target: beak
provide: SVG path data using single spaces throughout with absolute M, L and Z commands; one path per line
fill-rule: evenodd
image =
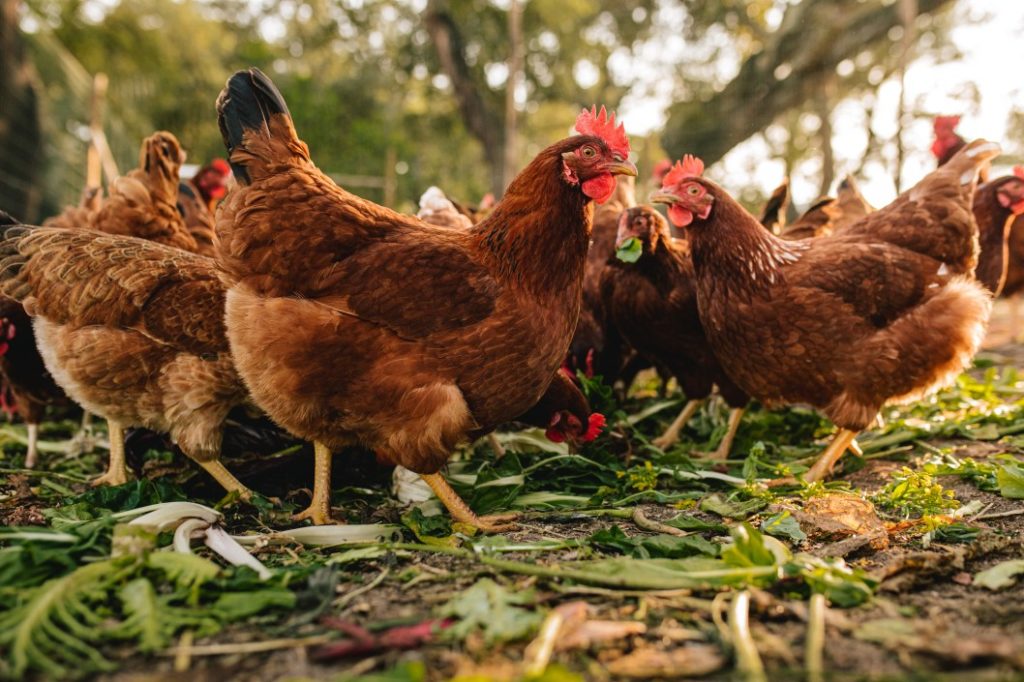
M 650 203 L 657 203 L 671 205 L 677 203 L 681 203 L 682 199 L 677 195 L 665 190 L 655 191 L 649 198 Z
M 634 163 L 627 160 L 622 161 L 613 161 L 604 165 L 604 170 L 614 175 L 624 175 L 636 177 L 638 174 L 638 170 Z

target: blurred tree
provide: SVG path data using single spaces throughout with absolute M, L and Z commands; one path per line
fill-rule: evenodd
M 685 81 L 680 102 L 671 107 L 662 140 L 665 149 L 674 156 L 692 152 L 711 164 L 740 142 L 761 131 L 787 111 L 798 110 L 813 99 L 835 75 L 840 64 L 883 44 L 887 48 L 883 60 L 874 62 L 874 66 L 899 59 L 901 51 L 892 30 L 901 26 L 897 3 L 864 2 L 860 0 L 803 0 L 785 5 L 781 20 L 773 31 L 766 28 L 769 2 L 741 3 L 728 1 L 683 0 L 690 12 L 690 30 L 695 34 L 713 27 L 739 31 L 747 40 L 728 45 L 732 49 L 747 47 L 737 74 L 724 83 L 709 77 L 701 82 Z M 926 16 L 952 4 L 952 0 L 919 0 L 918 13 Z M 889 49 L 895 40 L 898 49 Z M 838 87 L 850 85 L 840 80 Z
M 633 84 L 628 81 L 618 82 L 608 67 L 609 58 L 616 52 L 627 51 L 648 35 L 656 0 L 636 0 L 626 3 L 573 0 L 533 0 L 523 4 L 522 28 L 524 53 L 522 78 L 523 96 L 532 108 L 552 101 L 587 106 L 598 101 L 617 103 Z M 422 18 L 436 54 L 427 63 L 432 72 L 443 74 L 455 96 L 465 126 L 481 144 L 490 170 L 492 191 L 499 195 L 510 180 L 505 170 L 504 109 L 505 88 L 509 80 L 510 41 L 507 4 L 486 0 L 428 0 Z M 522 149 L 515 154 L 522 160 Z

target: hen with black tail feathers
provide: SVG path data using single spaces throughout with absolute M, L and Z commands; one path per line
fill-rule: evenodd
M 539 154 L 515 180 L 491 214 L 466 232 L 436 227 L 352 195 L 331 181 L 311 160 L 308 148 L 298 137 L 283 98 L 266 75 L 255 69 L 234 74 L 218 100 L 219 123 L 239 187 L 224 200 L 218 214 L 219 256 L 229 281 L 226 311 L 228 335 L 236 365 L 258 406 L 295 436 L 316 442 L 317 472 L 313 503 L 303 516 L 321 524 L 330 519 L 330 450 L 356 444 L 374 449 L 384 459 L 421 473 L 457 519 L 488 529 L 501 528 L 500 520 L 478 520 L 438 474 L 455 446 L 521 414 L 539 401 L 563 361 L 579 313 L 583 267 L 589 240 L 594 200 L 606 200 L 615 189 L 615 174 L 635 174 L 625 133 L 604 111 L 585 111 L 576 122 L 580 135 L 557 142 Z

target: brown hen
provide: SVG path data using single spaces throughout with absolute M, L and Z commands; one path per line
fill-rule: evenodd
M 1024 168 L 1017 167 L 1013 174 L 995 179 L 980 186 L 974 196 L 973 211 L 979 230 L 980 251 L 975 277 L 995 296 L 999 296 L 1002 292 L 1007 279 L 1008 267 L 1011 262 L 1008 239 L 1014 222 L 1024 213 Z
M 970 361 L 983 338 L 991 307 L 991 297 L 972 277 L 977 257 L 977 229 L 970 207 L 980 167 L 1000 152 L 996 144 L 977 140 L 889 205 L 838 235 L 803 241 L 784 241 L 770 234 L 719 186 L 701 177 L 703 163 L 689 156 L 671 172 L 654 200 L 669 204 L 669 219 L 687 229 L 696 277 L 700 318 L 717 356 L 730 377 L 751 396 L 768 404 L 805 403 L 819 408 L 841 429 L 804 479 L 823 479 L 857 434 L 874 420 L 884 404 L 915 399 L 950 382 Z
M 693 267 L 686 239 L 672 239 L 667 221 L 651 206 L 637 206 L 624 211 L 618 223 L 616 247 L 631 239 L 637 239 L 643 247 L 639 258 L 631 263 L 612 257 L 603 272 L 600 284 L 609 324 L 628 343 L 651 362 L 668 368 L 676 378 L 687 400 L 680 414 L 663 435 L 653 442 L 658 447 L 665 450 L 677 441 L 682 428 L 716 386 L 732 409 L 728 430 L 714 455 L 717 460 L 727 458 L 748 398 L 724 372 L 709 344 L 699 317 Z
M 98 187 L 85 187 L 79 204 L 68 206 L 59 214 L 43 221 L 43 226 L 66 228 L 86 228 L 90 226 L 92 218 L 99 209 L 102 203 L 102 189 Z
M 250 492 L 218 462 L 224 420 L 233 407 L 247 403 L 247 395 L 231 361 L 222 318 L 225 292 L 213 260 L 176 249 L 133 238 L 105 235 L 91 231 L 20 227 L 9 229 L 0 248 L 0 285 L 4 294 L 22 302 L 33 319 L 38 347 L 49 371 L 68 395 L 86 409 L 108 419 L 111 457 L 108 472 L 95 482 L 117 484 L 126 482 L 123 427 L 138 426 L 169 434 L 185 454 L 197 462 L 228 490 L 248 496 Z
M 109 196 L 92 216 L 90 228 L 109 234 L 136 237 L 193 252 L 198 248 L 195 238 L 190 234 L 178 209 L 179 173 L 185 155 L 176 138 L 169 132 L 157 132 L 144 140 L 140 152 L 140 167 L 114 180 L 109 190 Z
M 512 183 L 491 214 L 468 231 L 439 228 L 356 197 L 337 186 L 312 163 L 306 145 L 297 137 L 284 99 L 266 76 L 253 69 L 233 75 L 218 101 L 219 120 L 238 187 L 224 200 L 218 213 L 221 262 L 230 280 L 226 317 L 233 358 L 256 403 L 283 428 L 316 444 L 317 463 L 314 498 L 306 516 L 319 523 L 330 518 L 330 450 L 358 443 L 423 476 L 456 519 L 490 530 L 501 527 L 476 517 L 439 474 L 456 444 L 520 415 L 540 400 L 564 358 L 579 313 L 582 276 L 591 225 L 593 199 L 607 200 L 615 189 L 614 173 L 635 174 L 624 131 L 601 113 L 585 112 L 576 123 L 582 134 L 546 148 Z

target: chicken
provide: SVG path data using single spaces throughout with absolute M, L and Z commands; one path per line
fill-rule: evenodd
M 140 167 L 114 180 L 109 191 L 109 197 L 93 215 L 90 225 L 92 229 L 110 234 L 137 237 L 185 250 L 195 252 L 198 248 L 195 238 L 190 234 L 178 209 L 179 173 L 184 154 L 176 138 L 168 132 L 157 132 L 144 140 L 140 153 Z
M 985 334 L 992 298 L 972 277 L 977 255 L 977 229 L 970 207 L 980 167 L 999 153 L 999 145 L 978 140 L 885 207 L 840 234 L 811 240 L 785 241 L 770 234 L 719 186 L 701 177 L 704 164 L 690 156 L 676 166 L 652 199 L 669 205 L 669 219 L 687 229 L 695 272 L 700 319 L 725 372 L 749 395 L 767 404 L 806 403 L 818 408 L 840 429 L 804 478 L 812 482 L 825 477 L 859 432 L 870 424 L 885 404 L 915 399 L 948 384 L 969 363 Z
M 247 403 L 247 394 L 230 358 L 223 318 L 225 292 L 214 260 L 143 240 L 82 230 L 19 227 L 8 229 L 0 248 L 0 292 L 23 303 L 28 314 L 33 316 L 37 343 L 48 370 L 68 395 L 86 409 L 108 419 L 111 461 L 107 472 L 94 483 L 126 483 L 123 428 L 134 425 L 169 434 L 185 454 L 197 462 L 229 491 L 248 497 L 251 493 L 218 461 L 224 420 L 233 407 Z
M 774 234 L 779 234 L 785 226 L 787 221 L 787 211 L 790 202 L 789 189 L 789 180 L 787 176 L 780 185 L 772 192 L 763 208 L 759 221 L 762 225 Z
M 825 197 L 818 200 L 801 215 L 791 223 L 783 227 L 778 234 L 783 240 L 797 240 L 822 237 L 833 233 L 840 215 L 840 211 L 837 200 L 831 197 Z
M 229 165 L 224 159 L 216 158 L 206 165 L 200 168 L 196 173 L 187 183 L 195 192 L 202 201 L 210 214 L 213 215 L 218 204 L 226 195 L 231 177 L 231 170 Z
M 196 243 L 195 252 L 208 257 L 216 257 L 216 238 L 214 217 L 207 204 L 192 183 L 183 180 L 179 185 L 178 196 L 176 205 L 186 229 Z
M 966 145 L 966 140 L 955 131 L 961 120 L 960 115 L 945 116 L 939 115 L 933 121 L 934 140 L 931 146 L 931 151 L 937 162 L 937 166 L 942 166 Z
M 361 199 L 338 187 L 311 162 L 307 146 L 297 137 L 287 106 L 272 82 L 257 69 L 235 73 L 218 99 L 219 122 L 237 184 L 218 210 L 219 258 L 229 284 L 226 309 L 227 331 L 235 363 L 257 405 L 291 434 L 316 443 L 315 495 L 304 516 L 320 524 L 330 519 L 330 450 L 358 443 L 378 452 L 382 458 L 421 474 L 456 519 L 489 531 L 503 528 L 501 519 L 478 519 L 439 473 L 455 445 L 517 417 L 540 400 L 563 360 L 579 313 L 583 271 L 595 200 L 606 201 L 615 190 L 615 174 L 635 174 L 624 129 L 603 111 L 585 111 L 577 120 L 578 135 L 548 147 L 514 180 L 491 214 L 468 231 L 439 228 Z
M 633 238 L 643 246 L 636 262 L 626 262 L 613 257 L 603 271 L 600 284 L 609 324 L 634 348 L 650 361 L 667 367 L 676 378 L 687 400 L 679 416 L 654 444 L 665 450 L 677 441 L 682 428 L 716 386 L 732 409 L 727 432 L 715 454 L 715 459 L 726 459 L 737 431 L 748 397 L 724 372 L 706 338 L 699 318 L 693 267 L 687 240 L 672 240 L 667 221 L 651 206 L 637 206 L 625 211 L 618 222 L 616 246 L 620 247 Z
M 569 441 L 575 443 L 590 442 L 596 438 L 605 419 L 603 415 L 591 413 L 589 403 L 569 373 L 560 369 L 548 389 L 538 403 L 514 420 L 547 429 L 547 435 L 555 442 Z M 452 200 L 439 188 L 432 186 L 425 191 L 420 200 L 420 210 L 416 216 L 428 224 L 459 230 L 469 230 L 473 225 L 467 215 L 459 211 Z M 487 435 L 492 449 L 499 457 L 505 454 L 503 447 L 493 432 Z M 623 181 L 617 183 L 616 194 L 621 196 Z M 606 203 L 602 208 L 616 204 L 614 199 Z
M 835 230 L 842 230 L 858 222 L 869 214 L 875 211 L 874 207 L 863 196 L 855 179 L 852 175 L 846 175 L 838 186 L 836 206 L 839 214 L 835 219 Z
M 38 453 L 38 430 L 48 406 L 66 404 L 67 398 L 46 369 L 37 349 L 31 321 L 20 303 L 5 297 L 0 297 L 0 408 L 20 415 L 27 427 L 28 440 L 25 467 L 30 469 L 35 467 Z
M 431 186 L 422 195 L 419 202 L 420 209 L 417 214 L 418 218 L 429 224 L 456 229 L 468 230 L 473 226 L 473 222 L 469 217 L 458 210 L 453 202 L 437 186 Z
M 592 240 L 587 255 L 583 281 L 582 304 L 579 321 L 573 336 L 567 360 L 569 371 L 582 371 L 590 376 L 599 375 L 610 385 L 614 385 L 621 377 L 625 382 L 631 383 L 642 363 L 633 363 L 627 376 L 622 376 L 633 351 L 623 344 L 622 338 L 607 322 L 600 287 L 601 274 L 609 260 L 615 254 L 615 239 L 619 217 L 625 209 L 635 205 L 634 184 L 630 179 L 618 181 L 615 195 L 595 211 L 592 233 Z
M 980 251 L 976 271 L 977 280 L 997 297 L 1002 291 L 1007 278 L 1009 258 L 1008 238 L 1014 221 L 1024 213 L 1024 168 L 1016 167 L 1013 175 L 1003 176 L 980 186 L 974 196 L 973 213 L 978 226 Z
M 91 223 L 92 216 L 98 211 L 102 202 L 102 189 L 98 187 L 87 187 L 83 189 L 81 200 L 79 204 L 66 207 L 59 215 L 48 218 L 43 222 L 44 226 L 71 228 L 88 227 Z

